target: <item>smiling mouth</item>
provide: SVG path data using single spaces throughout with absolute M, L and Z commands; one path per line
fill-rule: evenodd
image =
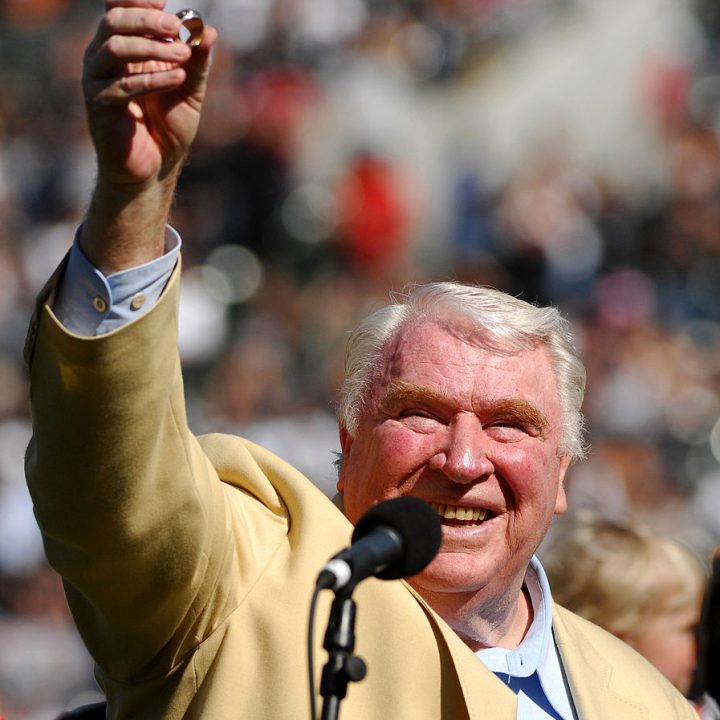
M 441 517 L 443 521 L 455 521 L 451 524 L 462 525 L 478 525 L 488 519 L 494 517 L 493 513 L 486 509 L 477 508 L 473 508 L 465 506 L 435 503 L 430 503 L 434 511 Z

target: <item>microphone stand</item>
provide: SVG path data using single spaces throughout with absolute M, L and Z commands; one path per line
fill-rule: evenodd
M 320 693 L 323 698 L 321 720 L 338 720 L 340 701 L 345 698 L 349 682 L 358 682 L 366 676 L 366 666 L 364 661 L 353 654 L 355 642 L 355 624 L 356 604 L 351 596 L 352 589 L 345 588 L 337 592 L 332 604 L 323 646 L 328 652 L 328 660 L 323 669 L 321 678 Z

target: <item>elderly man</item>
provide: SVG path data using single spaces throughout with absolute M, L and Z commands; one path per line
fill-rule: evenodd
M 31 367 L 34 434 L 27 456 L 27 476 L 50 562 L 62 575 L 76 623 L 94 659 L 111 718 L 154 719 L 300 718 L 309 716 L 304 647 L 309 602 L 318 572 L 328 558 L 347 543 L 354 523 L 379 500 L 411 495 L 429 502 L 443 519 L 441 551 L 429 566 L 407 582 L 367 580 L 354 591 L 358 605 L 357 650 L 370 667 L 367 679 L 351 687 L 341 710 L 344 719 L 575 718 L 693 718 L 689 705 L 658 673 L 615 638 L 553 604 L 543 569 L 533 556 L 555 513 L 565 511 L 563 480 L 571 460 L 582 455 L 580 408 L 585 377 L 562 318 L 554 310 L 537 308 L 493 290 L 449 284 L 426 285 L 365 321 L 350 339 L 340 430 L 343 460 L 338 483 L 345 515 L 292 467 L 256 445 L 224 434 L 195 438 L 187 426 L 175 332 L 179 277 L 177 237 L 165 226 L 176 180 L 197 128 L 216 31 L 208 27 L 198 48 L 166 40 L 179 34 L 179 19 L 163 10 L 164 0 L 107 0 L 105 13 L 85 56 L 84 84 L 90 128 L 98 158 L 98 178 L 92 201 L 71 253 L 41 295 L 25 351 Z

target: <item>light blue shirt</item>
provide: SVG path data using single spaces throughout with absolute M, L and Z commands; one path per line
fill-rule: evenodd
M 91 264 L 75 242 L 71 250 L 64 280 L 54 307 L 55 314 L 63 325 L 72 332 L 87 337 L 107 333 L 138 317 L 152 308 L 162 292 L 176 264 L 181 245 L 180 237 L 173 229 L 167 227 L 165 255 L 149 263 L 113 274 L 107 277 Z M 526 573 L 525 584 L 530 596 L 534 615 L 530 629 L 520 645 L 514 649 L 490 648 L 478 651 L 477 657 L 518 695 L 517 720 L 571 720 L 575 718 L 552 633 L 552 597 L 546 574 L 539 560 L 533 557 Z
M 64 278 L 53 309 L 56 315 L 65 328 L 78 335 L 88 337 L 104 334 L 118 328 L 148 311 L 156 303 L 172 273 L 180 253 L 181 241 L 176 231 L 167 226 L 165 242 L 165 254 L 149 263 L 106 276 L 90 262 L 79 247 L 76 239 L 70 252 Z
M 510 650 L 496 647 L 481 650 L 476 653 L 478 658 L 518 695 L 517 719 L 522 720 L 573 720 L 574 715 L 552 632 L 552 597 L 546 574 L 539 560 L 533 557 L 526 573 L 525 584 L 530 596 L 534 615 L 529 631 L 519 646 Z

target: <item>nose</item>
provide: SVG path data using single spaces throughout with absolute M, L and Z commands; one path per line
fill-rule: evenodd
M 478 418 L 472 414 L 463 414 L 454 420 L 448 429 L 442 446 L 434 456 L 430 459 L 429 466 L 433 469 L 441 471 L 453 482 L 461 484 L 468 484 L 488 478 L 494 472 L 494 466 L 487 453 L 489 439 L 485 433 Z

